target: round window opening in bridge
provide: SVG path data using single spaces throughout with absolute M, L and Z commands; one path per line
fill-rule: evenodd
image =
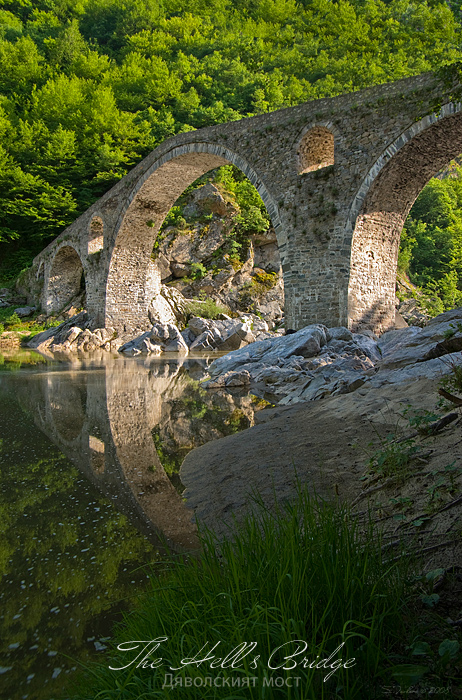
M 327 127 L 317 126 L 309 130 L 303 137 L 298 150 L 299 174 L 307 173 L 321 169 L 330 166 L 334 164 L 334 135 Z
M 104 226 L 102 218 L 98 216 L 94 216 L 90 222 L 88 242 L 88 254 L 93 254 L 98 252 L 103 249 L 104 239 Z

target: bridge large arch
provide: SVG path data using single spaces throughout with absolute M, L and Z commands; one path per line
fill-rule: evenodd
M 370 328 L 380 332 L 395 325 L 395 288 L 400 237 L 405 221 L 414 202 L 422 189 L 441 169 L 462 152 L 462 119 L 461 104 L 448 103 L 441 108 L 438 114 L 432 114 L 417 122 L 399 136 L 380 156 L 369 171 L 353 201 L 347 226 L 350 230 L 354 227 L 351 244 L 351 257 L 348 293 L 348 318 L 352 329 Z
M 150 258 L 154 243 L 162 223 L 175 201 L 190 184 L 207 172 L 223 165 L 232 164 L 239 168 L 249 179 L 259 192 L 274 226 L 279 246 L 282 239 L 282 227 L 276 202 L 258 173 L 237 153 L 217 144 L 195 142 L 176 147 L 157 160 L 136 182 L 119 217 L 116 227 L 107 281 L 105 324 L 117 328 L 123 323 L 124 329 L 143 328 L 148 327 L 148 306 L 153 296 L 159 291 L 157 278 L 153 274 L 153 264 Z M 283 253 L 280 247 L 282 263 Z

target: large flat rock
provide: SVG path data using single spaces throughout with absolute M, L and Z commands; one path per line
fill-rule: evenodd
M 199 521 L 225 535 L 232 526 L 234 518 L 240 519 L 252 506 L 252 491 L 257 491 L 270 508 L 276 496 L 280 502 L 293 498 L 297 488 L 297 480 L 322 497 L 351 500 L 362 490 L 363 482 L 359 480 L 374 450 L 379 443 L 379 437 L 395 431 L 398 423 L 406 423 L 399 416 L 408 405 L 433 411 L 437 400 L 438 379 L 414 378 L 410 381 L 377 387 L 365 387 L 351 394 L 331 397 L 317 401 L 270 409 L 259 414 L 259 419 L 268 421 L 236 434 L 204 445 L 188 454 L 181 468 L 181 478 L 186 488 L 184 493 L 189 507 L 193 508 Z

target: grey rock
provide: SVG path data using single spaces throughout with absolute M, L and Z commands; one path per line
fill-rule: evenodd
M 352 332 L 345 327 L 334 327 L 328 329 L 327 336 L 328 334 L 328 340 L 332 340 L 349 341 L 353 340 L 353 336 Z
M 195 338 L 190 347 L 190 351 L 195 351 L 214 350 L 216 347 L 215 340 L 213 334 L 209 330 L 205 330 L 205 331 Z
M 235 372 L 231 372 L 224 376 L 224 380 L 225 386 L 229 387 L 248 386 L 250 383 L 250 376 L 249 372 L 245 370 Z
M 170 278 L 172 273 L 170 267 L 170 263 L 167 257 L 163 253 L 159 253 L 156 258 L 154 262 L 156 267 L 159 272 L 160 277 L 161 281 L 168 280 L 166 279 Z
M 219 189 L 210 182 L 194 191 L 193 196 L 193 202 L 195 205 L 203 210 L 217 214 L 222 216 L 227 213 L 228 208 L 225 200 Z
M 129 355 L 136 355 L 140 354 L 144 351 L 147 352 L 148 344 L 144 341 L 150 341 L 150 332 L 146 332 L 135 339 L 131 340 L 124 344 L 119 348 L 119 352 Z
M 150 338 L 153 343 L 161 345 L 169 340 L 169 329 L 167 324 L 155 323 L 152 328 L 150 334 Z
M 28 306 L 23 307 L 15 308 L 14 313 L 16 313 L 19 318 L 23 318 L 27 317 L 31 315 L 35 312 L 36 308 L 37 307 Z
M 189 329 L 195 337 L 199 336 L 210 328 L 210 322 L 206 319 L 199 317 L 191 317 L 188 323 L 188 327 Z
M 174 277 L 179 278 L 187 277 L 191 269 L 189 265 L 182 263 L 177 263 L 173 262 L 171 265 L 171 270 Z
M 189 349 L 186 343 L 179 332 L 178 336 L 170 340 L 168 344 L 164 347 L 163 351 L 166 353 L 173 352 L 177 353 L 181 355 L 186 355 L 189 353 Z
M 368 357 L 374 362 L 379 361 L 382 357 L 380 348 L 375 340 L 367 334 L 363 333 L 354 333 L 353 336 L 354 344 Z
M 223 244 L 225 239 L 224 232 L 224 227 L 222 221 L 212 221 L 208 229 L 206 236 L 198 238 L 195 242 L 193 251 L 196 259 L 203 261 L 210 259 L 214 252 L 218 250 Z
M 193 342 L 194 342 L 195 338 L 194 334 L 188 328 L 180 332 L 186 344 L 187 344 L 189 348 Z
M 82 329 L 78 327 L 75 326 L 70 329 L 68 333 L 67 332 L 66 340 L 69 344 L 70 345 L 75 342 L 78 336 L 82 333 Z
M 457 324 L 462 322 L 462 307 L 444 313 L 431 320 L 424 328 L 414 327 L 388 331 L 379 338 L 378 346 L 382 353 L 382 359 L 379 365 L 381 369 L 389 369 L 401 367 L 424 360 L 425 356 L 439 343 L 445 340 L 445 333 L 457 331 Z

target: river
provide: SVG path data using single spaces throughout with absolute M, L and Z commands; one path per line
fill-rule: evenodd
M 200 384 L 211 358 L 148 360 L 103 354 L 63 362 L 48 360 L 32 352 L 20 352 L 12 356 L 0 355 L 0 524 L 1 530 L 0 553 L 1 578 L 0 599 L 0 696 L 8 700 L 50 700 L 61 697 L 68 682 L 83 664 L 104 654 L 114 622 L 120 619 L 146 587 L 147 577 L 177 554 L 198 550 L 196 524 L 181 482 L 180 466 L 189 449 L 249 427 L 264 402 L 244 392 L 226 390 L 207 392 Z

